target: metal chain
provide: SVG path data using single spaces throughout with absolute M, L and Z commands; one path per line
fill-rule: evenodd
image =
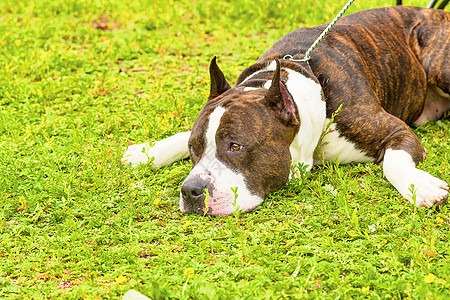
M 293 55 L 286 55 L 282 58 L 289 60 L 297 62 L 301 62 L 308 61 L 311 59 L 310 55 L 311 53 L 314 49 L 321 41 L 324 37 L 331 29 L 336 23 L 343 15 L 348 9 L 355 0 L 349 0 L 347 3 L 335 17 L 329 24 L 321 34 L 308 49 L 303 59 L 293 59 Z

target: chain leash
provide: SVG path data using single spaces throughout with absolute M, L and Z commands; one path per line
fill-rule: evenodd
M 292 55 L 286 55 L 282 58 L 288 60 L 290 60 L 296 62 L 307 62 L 311 59 L 310 55 L 311 53 L 317 45 L 321 42 L 324 37 L 332 28 L 348 9 L 355 0 L 349 0 L 347 3 L 335 17 L 320 35 L 309 48 L 302 59 L 294 59 Z

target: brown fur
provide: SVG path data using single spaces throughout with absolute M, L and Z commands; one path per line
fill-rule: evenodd
M 444 11 L 406 7 L 390 7 L 359 12 L 342 18 L 312 53 L 310 63 L 297 63 L 313 72 L 322 86 L 327 102 L 327 114 L 328 118 L 343 103 L 342 108 L 335 120 L 340 133 L 355 144 L 364 152 L 378 161 L 382 160 L 386 148 L 406 150 L 411 155 L 416 163 L 424 159 L 424 150 L 420 142 L 407 125 L 411 125 L 420 115 L 423 108 L 428 85 L 435 84 L 446 93 L 450 93 L 450 58 L 450 14 Z M 259 59 L 258 64 L 289 55 L 300 58 L 326 26 L 298 29 L 283 37 Z

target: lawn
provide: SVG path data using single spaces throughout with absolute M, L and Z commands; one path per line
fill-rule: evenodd
M 234 82 L 241 71 L 251 64 L 281 36 L 298 27 L 317 25 L 329 21 L 347 1 L 311 1 L 303 0 L 257 1 L 181 0 L 177 1 L 113 0 L 1 0 L 0 8 L 0 298 L 44 299 L 49 298 L 85 299 L 118 298 L 132 288 L 154 299 L 172 298 L 185 299 L 378 298 L 448 299 L 450 295 L 450 219 L 448 204 L 439 210 L 417 209 L 402 198 L 383 176 L 381 167 L 375 164 L 327 165 L 314 168 L 300 180 L 293 181 L 272 195 L 253 212 L 225 217 L 215 217 L 181 214 L 178 208 L 179 187 L 191 168 L 188 159 L 156 171 L 146 165 L 133 168 L 121 165 L 120 158 L 128 144 L 157 140 L 190 129 L 209 92 L 208 63 L 215 54 L 229 82 Z M 430 123 L 414 129 L 428 152 L 427 159 L 420 167 L 450 183 L 449 119 Z M 393 0 L 378 1 L 355 1 L 349 12 L 395 4 Z M 405 1 L 423 7 L 428 1 Z

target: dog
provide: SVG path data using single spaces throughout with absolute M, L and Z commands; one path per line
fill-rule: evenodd
M 237 211 L 248 212 L 260 205 L 268 194 L 280 188 L 293 176 L 298 176 L 292 167 L 303 165 L 308 172 L 313 165 L 338 158 L 340 163 L 364 162 L 382 163 L 384 175 L 403 197 L 420 208 L 443 204 L 448 197 L 449 188 L 447 183 L 415 167 L 426 155 L 423 146 L 409 127 L 440 118 L 450 110 L 450 13 L 440 10 L 398 6 L 361 11 L 342 18 L 316 47 L 307 62 L 299 60 L 327 25 L 295 30 L 280 39 L 252 65 L 240 74 L 234 87 L 227 82 L 214 57 L 210 64 L 210 94 L 191 131 L 174 135 L 151 146 L 147 143 L 129 146 L 121 161 L 133 165 L 150 161 L 154 167 L 161 167 L 190 156 L 193 168 L 182 184 L 179 205 L 182 212 L 225 216 Z

